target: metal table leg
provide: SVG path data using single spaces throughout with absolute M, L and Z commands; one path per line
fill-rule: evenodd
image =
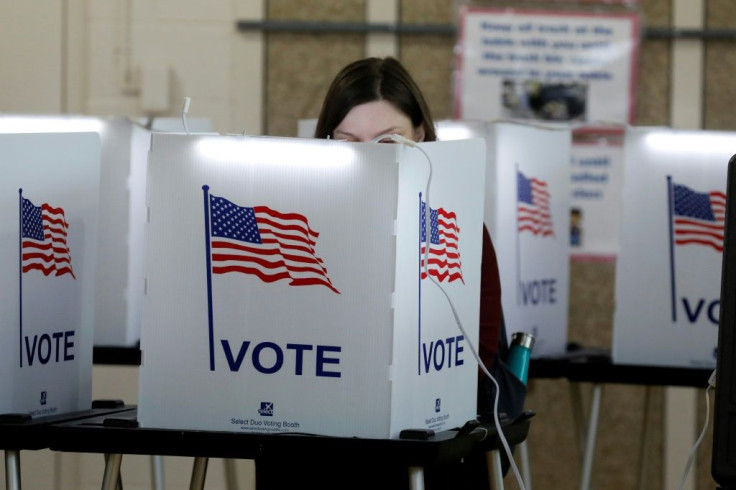
M 208 461 L 208 457 L 195 457 L 194 462 L 191 479 L 190 486 L 190 490 L 203 490 L 206 476 Z
M 5 470 L 6 490 L 21 490 L 20 458 L 20 450 L 5 450 Z
M 102 486 L 102 490 L 116 490 L 120 482 L 120 471 L 122 459 L 122 454 L 105 454 L 105 467 Z
M 424 490 L 424 474 L 423 467 L 411 466 L 413 467 L 409 467 L 409 474 L 410 490 Z
M 489 477 L 489 481 L 492 482 L 492 490 L 503 490 L 504 486 L 503 481 L 503 474 L 500 454 L 499 450 L 494 450 L 486 453 L 487 465 L 490 473 Z
M 651 399 L 651 386 L 646 386 L 642 425 L 642 433 L 640 441 L 639 456 L 639 462 L 638 481 L 637 488 L 640 490 L 645 490 L 646 486 L 646 479 L 648 472 L 648 449 L 649 421 L 649 415 Z
M 522 469 L 522 474 L 526 490 L 532 490 L 532 482 L 530 465 L 528 449 L 526 439 L 519 444 Z
M 599 414 L 601 397 L 603 388 L 601 384 L 594 384 L 593 388 L 590 414 L 588 422 L 587 435 L 587 440 L 585 446 L 581 483 L 581 490 L 589 490 L 592 470 L 593 459 Z
M 225 483 L 225 488 L 228 490 L 237 490 L 238 486 L 237 481 L 237 470 L 235 460 L 231 459 L 224 459 Z
M 151 458 L 152 484 L 153 490 L 164 490 L 165 488 L 164 480 L 163 457 L 159 455 L 152 455 Z

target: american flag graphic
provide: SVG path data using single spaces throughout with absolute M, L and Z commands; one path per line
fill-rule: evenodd
M 723 252 L 725 211 L 726 205 L 726 193 L 719 191 L 697 192 L 683 185 L 673 183 L 672 188 L 674 207 L 674 215 L 673 238 L 675 245 L 688 245 L 692 244 L 710 247 L 720 252 Z
M 28 199 L 21 197 L 21 220 L 22 272 L 26 273 L 32 270 L 39 270 L 46 276 L 53 275 L 58 276 L 69 274 L 76 279 L 72 268 L 71 255 L 67 242 L 68 230 L 69 226 L 66 220 L 64 210 L 45 203 L 40 206 L 36 206 Z
M 517 171 L 518 223 L 518 229 L 519 233 L 526 231 L 530 232 L 535 235 L 548 236 L 554 236 L 554 232 L 552 222 L 550 210 L 550 195 L 547 183 L 541 180 L 532 177 L 530 178 L 525 177 L 521 172 Z
M 265 282 L 270 283 L 282 280 L 288 280 L 290 286 L 301 286 L 322 285 L 339 294 L 338 290 L 333 286 L 323 262 L 315 253 L 316 240 L 319 234 L 310 228 L 307 217 L 296 213 L 282 213 L 265 206 L 246 207 L 238 206 L 225 198 L 209 195 L 211 255 L 213 274 L 224 274 L 232 272 L 255 275 Z
M 425 202 L 420 201 L 420 225 L 421 259 L 420 263 L 422 280 L 426 278 L 427 273 L 441 282 L 447 281 L 452 282 L 458 280 L 464 283 L 460 256 L 458 245 L 460 229 L 457 223 L 457 215 L 442 208 L 434 209 L 430 208 L 429 218 L 430 228 L 429 250 L 427 254 L 426 249 L 427 236 L 426 229 L 426 206 Z M 427 255 L 427 267 L 425 273 L 425 255 Z

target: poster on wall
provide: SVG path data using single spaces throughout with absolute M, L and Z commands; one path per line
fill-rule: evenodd
M 536 10 L 462 7 L 460 11 L 456 86 L 455 91 L 455 117 L 459 119 L 497 119 L 502 118 L 545 121 L 558 123 L 583 122 L 632 123 L 639 34 L 639 15 L 632 13 L 563 12 Z
M 570 252 L 572 260 L 614 261 L 618 252 L 620 236 L 621 194 L 623 174 L 623 139 L 624 129 L 620 127 L 587 127 L 574 131 L 571 153 L 570 230 Z

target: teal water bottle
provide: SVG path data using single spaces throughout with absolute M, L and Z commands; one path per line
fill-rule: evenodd
M 528 377 L 529 366 L 531 353 L 535 340 L 533 336 L 527 333 L 521 332 L 515 332 L 512 336 L 507 364 L 511 371 L 526 385 Z

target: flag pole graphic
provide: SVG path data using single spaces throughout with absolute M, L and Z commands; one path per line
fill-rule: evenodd
M 521 291 L 522 287 L 521 283 L 520 260 L 520 241 L 519 218 L 519 166 L 517 162 L 515 165 L 516 195 L 516 202 L 515 206 L 516 218 L 516 274 L 517 287 L 516 289 L 517 305 L 521 305 Z
M 419 233 L 418 248 L 419 260 L 418 289 L 418 338 L 417 345 L 418 353 L 417 357 L 418 367 L 418 375 L 421 375 L 421 293 L 422 271 L 422 256 L 421 247 L 422 239 L 421 235 L 423 218 L 422 211 L 422 194 L 420 191 L 419 196 Z M 424 236 L 427 243 L 427 248 L 429 245 L 428 237 Z M 427 230 L 425 230 L 425 235 L 427 234 Z
M 677 318 L 675 272 L 674 244 L 673 227 L 674 206 L 673 201 L 672 177 L 668 174 L 667 179 L 668 210 L 669 220 L 669 241 L 670 263 L 671 300 L 672 321 L 676 324 Z
M 22 245 L 23 229 L 22 206 L 22 188 L 19 188 L 19 352 L 20 368 L 23 368 L 23 351 L 22 347 L 23 331 L 22 282 Z
M 209 185 L 202 186 L 204 197 L 204 213 L 205 235 L 206 262 L 207 274 L 208 315 L 209 354 L 210 368 L 211 372 L 215 370 L 214 340 L 213 323 L 212 289 L 211 266 L 210 231 L 209 194 L 208 195 Z

